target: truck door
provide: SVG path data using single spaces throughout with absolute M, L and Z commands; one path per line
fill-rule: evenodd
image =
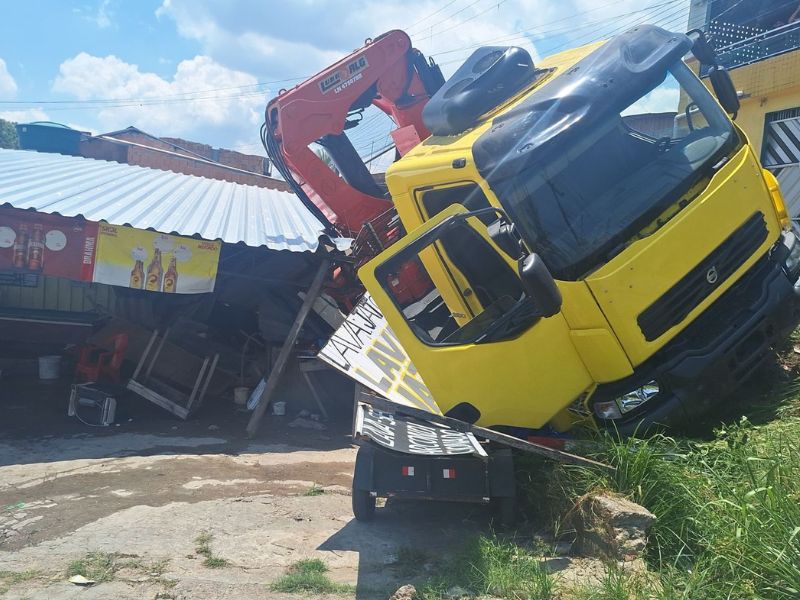
M 567 323 L 560 313 L 545 319 L 537 309 L 536 300 L 525 293 L 517 271 L 516 260 L 502 251 L 491 241 L 485 224 L 473 217 L 460 205 L 452 205 L 364 266 L 359 274 L 442 410 L 464 419 L 465 414 L 479 414 L 477 422 L 485 426 L 506 425 L 540 428 L 591 386 L 592 379 L 571 343 Z M 392 291 L 392 282 L 409 262 L 416 262 L 434 283 L 435 288 L 419 301 L 404 304 Z

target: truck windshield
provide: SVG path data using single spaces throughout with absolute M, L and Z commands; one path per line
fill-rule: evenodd
M 728 153 L 737 138 L 729 119 L 702 83 L 681 60 L 667 67 L 645 94 L 632 103 L 614 107 L 592 123 L 557 156 L 548 157 L 546 162 L 492 183 L 496 194 L 534 251 L 538 252 L 556 277 L 562 279 L 578 279 L 622 250 L 629 241 L 680 199 L 701 179 L 710 175 L 710 168 Z

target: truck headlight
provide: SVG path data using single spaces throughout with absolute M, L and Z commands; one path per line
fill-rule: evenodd
M 654 380 L 611 401 L 597 402 L 594 405 L 595 414 L 600 418 L 605 419 L 619 419 L 625 414 L 641 406 L 649 400 L 656 396 L 660 390 L 658 383 Z
M 787 272 L 793 275 L 796 274 L 800 266 L 800 242 L 795 232 L 790 232 L 785 234 L 788 239 L 791 235 L 791 244 L 788 255 L 784 263 Z

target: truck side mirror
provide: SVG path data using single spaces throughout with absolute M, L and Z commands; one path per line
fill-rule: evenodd
M 724 110 L 735 118 L 740 108 L 740 101 L 735 86 L 729 73 L 724 67 L 715 64 L 709 71 L 709 77 L 715 94 Z
M 528 295 L 533 299 L 540 311 L 542 317 L 549 317 L 559 313 L 562 303 L 562 297 L 553 277 L 541 257 L 534 253 L 532 253 L 519 260 L 519 273 L 523 287 Z

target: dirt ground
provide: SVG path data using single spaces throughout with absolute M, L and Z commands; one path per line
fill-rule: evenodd
M 302 558 L 322 558 L 330 568 L 331 580 L 352 585 L 357 599 L 386 599 L 398 586 L 426 575 L 401 573 L 394 563 L 401 548 L 424 548 L 431 554 L 447 555 L 466 536 L 489 529 L 490 513 L 484 506 L 395 502 L 378 509 L 375 522 L 363 525 L 352 518 L 349 495 L 355 450 L 349 440 L 349 421 L 345 417 L 322 432 L 287 428 L 288 418 L 272 420 L 255 441 L 242 437 L 246 414 L 225 418 L 230 411 L 184 423 L 145 407 L 122 415 L 119 427 L 91 428 L 66 418 L 66 386 L 11 389 L 7 384 L 0 393 L 0 408 L 13 418 L 0 429 L 0 572 L 35 572 L 26 580 L 6 585 L 5 599 L 96 598 L 254 599 L 291 597 L 269 591 L 269 583 L 281 576 L 289 565 Z M 118 553 L 133 565 L 111 581 L 84 588 L 67 582 L 67 565 L 91 552 Z M 206 567 L 195 551 L 197 536 L 204 532 L 212 534 L 212 553 L 230 562 L 219 570 Z M 31 411 L 31 399 L 43 401 L 41 407 Z

